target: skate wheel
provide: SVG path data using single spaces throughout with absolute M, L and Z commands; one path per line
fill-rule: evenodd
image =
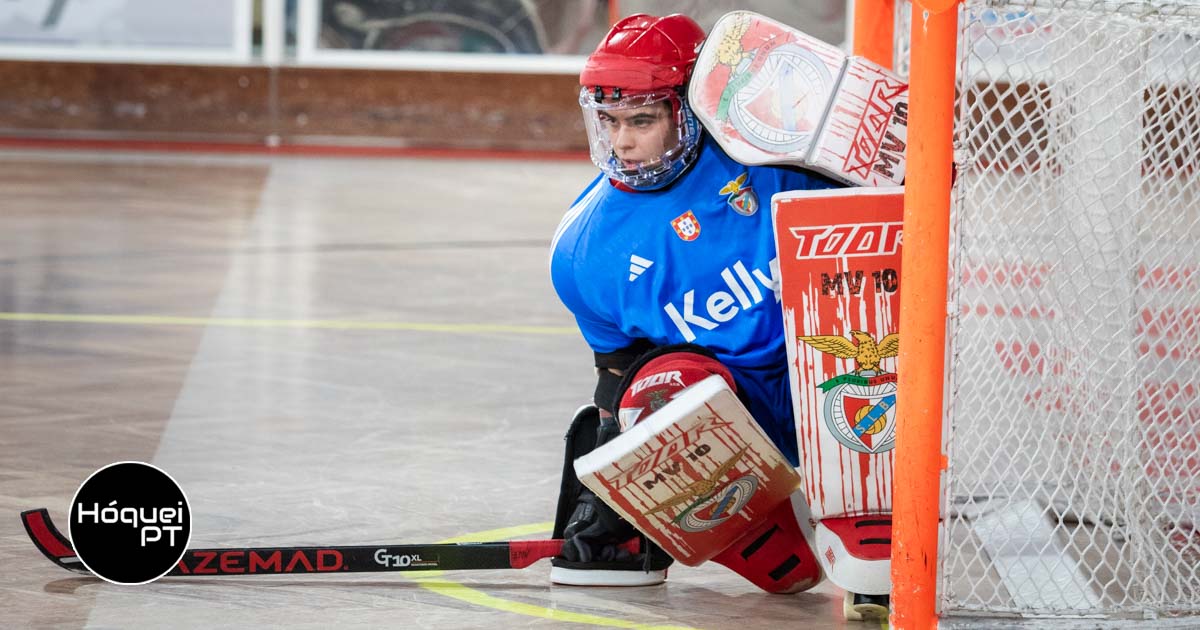
M 869 595 L 847 592 L 843 602 L 843 611 L 845 619 L 851 621 L 883 621 L 888 619 L 890 599 L 888 595 Z

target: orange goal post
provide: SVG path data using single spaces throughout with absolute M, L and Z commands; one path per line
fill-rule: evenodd
M 899 369 L 899 396 L 894 499 L 892 627 L 921 629 L 985 618 L 1000 624 L 1047 622 L 1057 627 L 1200 626 L 1200 514 L 1200 139 L 1200 3 L 1190 0 L 855 0 L 854 50 L 909 76 L 910 94 Z

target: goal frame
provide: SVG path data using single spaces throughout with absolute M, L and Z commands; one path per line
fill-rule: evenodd
M 921 374 L 945 374 L 948 256 L 920 256 L 920 252 L 948 252 L 952 185 L 954 101 L 959 0 L 913 0 L 909 81 L 910 102 L 902 260 L 904 275 L 901 291 L 899 327 L 905 337 L 898 358 L 898 388 L 905 393 L 898 400 L 896 452 L 903 453 L 894 472 L 891 573 L 892 585 L 890 625 L 896 628 L 936 628 L 940 486 L 947 459 L 942 450 L 944 379 L 920 378 Z M 854 52 L 891 68 L 895 0 L 855 0 L 854 21 L 855 27 Z
M 934 628 L 942 617 L 1083 618 L 1123 625 L 1200 614 L 1200 454 L 1195 437 L 1200 358 L 1197 353 L 1200 208 L 1200 109 L 1200 6 L 1192 0 L 1158 2 L 937 0 L 857 0 L 855 52 L 888 63 L 886 43 L 895 42 L 894 66 L 910 80 L 908 171 L 899 327 L 902 331 L 893 498 L 892 623 L 899 628 Z M 872 20 L 893 30 L 860 25 Z

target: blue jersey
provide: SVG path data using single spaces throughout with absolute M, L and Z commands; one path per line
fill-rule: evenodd
M 779 294 L 779 270 L 769 205 L 772 195 L 780 191 L 833 188 L 839 185 L 812 173 L 786 168 L 742 165 L 729 158 L 711 138 L 705 138 L 695 163 L 676 183 L 660 191 L 635 192 L 619 189 L 602 175 L 593 181 L 567 212 L 555 235 L 551 250 L 551 276 L 559 297 L 576 318 L 582 334 L 595 352 L 609 354 L 644 338 L 656 345 L 695 343 L 711 350 L 731 371 L 749 401 L 749 411 L 795 466 L 797 453 Z

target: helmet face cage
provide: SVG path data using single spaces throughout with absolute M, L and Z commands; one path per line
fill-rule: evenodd
M 636 190 L 653 190 L 667 186 L 694 160 L 699 139 L 699 125 L 686 102 L 675 89 L 665 89 L 622 96 L 619 91 L 611 91 L 607 97 L 601 90 L 583 87 L 579 97 L 589 141 L 591 159 L 608 177 Z M 620 134 L 636 135 L 636 149 L 629 155 L 627 147 L 614 146 Z M 646 125 L 649 115 L 634 118 L 635 114 L 649 114 L 660 118 L 661 122 Z

